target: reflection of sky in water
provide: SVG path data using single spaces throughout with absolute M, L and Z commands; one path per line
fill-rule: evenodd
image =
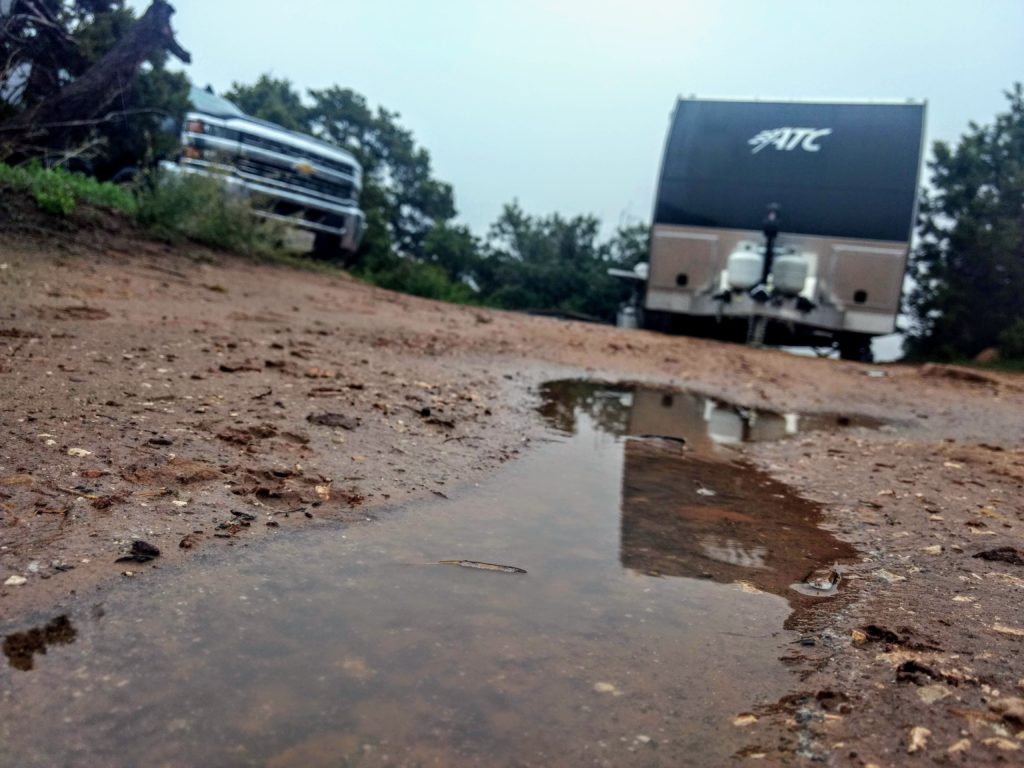
M 785 584 L 809 557 L 831 557 L 833 541 L 814 526 L 816 512 L 808 505 L 789 508 L 768 485 L 770 501 L 747 498 L 765 490 L 765 478 L 717 460 L 697 463 L 675 450 L 621 438 L 635 418 L 639 395 L 580 390 L 587 409 L 573 402 L 551 406 L 552 423 L 570 425 L 568 439 L 543 446 L 468 492 L 394 511 L 379 522 L 346 527 L 328 525 L 245 547 L 201 555 L 182 568 L 164 569 L 118 586 L 105 596 L 101 619 L 86 601 L 74 608 L 75 642 L 35 656 L 32 671 L 0 671 L 0 737 L 11 765 L 84 765 L 189 764 L 265 766 L 586 764 L 603 761 L 620 765 L 685 764 L 695 753 L 718 765 L 744 745 L 745 734 L 729 725 L 734 714 L 777 700 L 789 690 L 789 672 L 777 661 L 795 635 L 784 629 L 793 600 Z M 525 567 L 527 575 L 506 575 L 435 564 L 454 557 Z M 741 579 L 761 592 L 734 587 Z

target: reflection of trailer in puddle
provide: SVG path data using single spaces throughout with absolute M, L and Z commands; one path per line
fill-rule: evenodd
M 852 556 L 853 550 L 816 526 L 821 516 L 816 505 L 792 493 L 789 488 L 748 465 L 722 459 L 714 449 L 715 445 L 784 438 L 797 433 L 801 424 L 800 415 L 747 409 L 697 394 L 640 389 L 633 393 L 625 447 L 620 548 L 622 566 L 650 575 L 705 578 L 725 583 L 744 582 L 766 592 L 792 597 L 791 586 L 828 570 L 837 560 Z M 686 440 L 685 452 L 656 437 Z M 827 417 L 811 417 L 812 421 L 836 422 Z
M 620 562 L 624 567 L 649 575 L 711 579 L 723 583 L 745 582 L 760 590 L 792 598 L 791 586 L 828 573 L 835 562 L 854 556 L 854 550 L 817 526 L 821 516 L 817 505 L 794 494 L 786 486 L 750 466 L 675 450 L 663 441 L 632 438 L 625 442 L 620 535 Z
M 693 448 L 698 449 L 716 444 L 729 444 L 780 439 L 797 434 L 801 425 L 801 416 L 795 413 L 781 413 L 744 408 L 712 398 L 690 393 L 662 392 L 650 389 L 640 389 L 634 393 L 629 423 L 629 435 L 657 435 L 687 440 Z

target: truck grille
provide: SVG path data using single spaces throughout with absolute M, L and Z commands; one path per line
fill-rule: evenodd
M 241 144 L 256 147 L 298 159 L 306 160 L 311 159 L 308 154 L 286 144 L 250 134 L 240 133 L 239 138 Z M 354 169 L 351 165 L 320 156 L 316 156 L 315 160 L 317 164 L 343 174 L 351 176 L 355 175 Z
M 268 163 L 250 158 L 242 158 L 235 164 L 239 171 L 262 178 L 286 184 L 291 187 L 304 189 L 328 197 L 349 200 L 352 195 L 352 188 L 350 184 L 332 182 L 306 175 Z

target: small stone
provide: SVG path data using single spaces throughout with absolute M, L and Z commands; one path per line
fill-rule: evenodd
M 867 640 L 867 635 L 862 631 L 858 629 L 854 629 L 851 634 L 851 639 L 852 643 L 856 645 L 860 645 L 864 644 Z
M 951 691 L 945 685 L 937 684 L 920 687 L 917 691 L 917 695 L 924 704 L 931 705 L 951 695 Z
M 173 506 L 180 507 L 184 507 L 188 505 L 188 501 L 186 500 L 176 499 L 171 502 Z
M 990 705 L 990 709 L 997 714 L 999 714 L 1003 719 L 1018 725 L 1024 725 L 1024 698 L 1014 697 L 1004 697 L 995 702 Z
M 36 574 L 40 572 L 41 566 L 40 561 L 32 561 L 28 563 L 27 569 L 29 573 Z
M 956 754 L 968 751 L 971 746 L 971 740 L 963 738 L 953 743 L 946 751 L 949 754 Z
M 931 735 L 931 731 L 925 727 L 919 726 L 915 726 L 910 731 L 908 741 L 907 752 L 913 754 L 926 748 L 928 739 Z
M 999 737 L 991 737 L 993 738 L 984 739 L 982 743 L 988 746 L 993 747 L 1002 751 L 1015 751 L 1020 749 L 1020 745 L 1017 743 L 1008 739 Z
M 67 450 L 67 455 L 74 457 L 83 458 L 92 455 L 92 452 L 83 448 L 73 447 Z
M 643 734 L 639 734 L 635 736 L 636 741 L 642 744 L 647 744 L 651 742 L 651 737 Z
M 906 581 L 906 577 L 895 574 L 885 569 L 881 569 L 874 572 L 875 577 L 880 579 L 890 584 L 894 584 Z
M 940 555 L 943 550 L 942 546 L 937 544 L 922 548 L 922 553 L 933 556 Z
M 5 580 L 4 585 L 7 586 L 19 586 L 24 585 L 28 580 L 24 577 L 19 575 L 11 575 Z
M 593 690 L 598 693 L 617 695 L 620 693 L 615 685 L 605 682 L 598 682 L 593 685 Z
M 753 724 L 757 722 L 758 718 L 752 714 L 748 713 L 743 713 L 734 718 L 733 725 L 737 727 L 745 727 Z
M 1003 634 L 1018 637 L 1024 637 L 1024 629 L 1018 628 L 997 623 L 992 626 L 993 631 Z

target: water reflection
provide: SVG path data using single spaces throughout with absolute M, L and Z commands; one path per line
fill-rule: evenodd
M 716 446 L 751 441 L 782 439 L 803 430 L 843 428 L 863 421 L 841 416 L 810 416 L 748 409 L 692 393 L 637 386 L 613 385 L 577 380 L 546 383 L 542 390 L 541 413 L 559 430 L 572 433 L 581 417 L 593 422 L 610 435 L 625 437 L 621 503 L 620 561 L 623 567 L 651 576 L 703 578 L 725 583 L 738 582 L 797 601 L 799 594 L 835 594 L 829 590 L 792 589 L 854 554 L 854 550 L 819 528 L 820 514 L 818 508 L 769 476 L 716 450 Z
M 549 382 L 541 387 L 542 404 L 539 410 L 552 426 L 563 432 L 572 433 L 580 415 L 584 414 L 606 432 L 618 436 L 660 436 L 684 439 L 692 450 L 707 450 L 714 446 L 784 439 L 802 432 L 833 430 L 856 426 L 876 427 L 881 423 L 868 417 L 833 414 L 804 414 L 745 408 L 720 399 L 690 392 L 635 385 L 610 384 L 585 380 L 572 379 Z

